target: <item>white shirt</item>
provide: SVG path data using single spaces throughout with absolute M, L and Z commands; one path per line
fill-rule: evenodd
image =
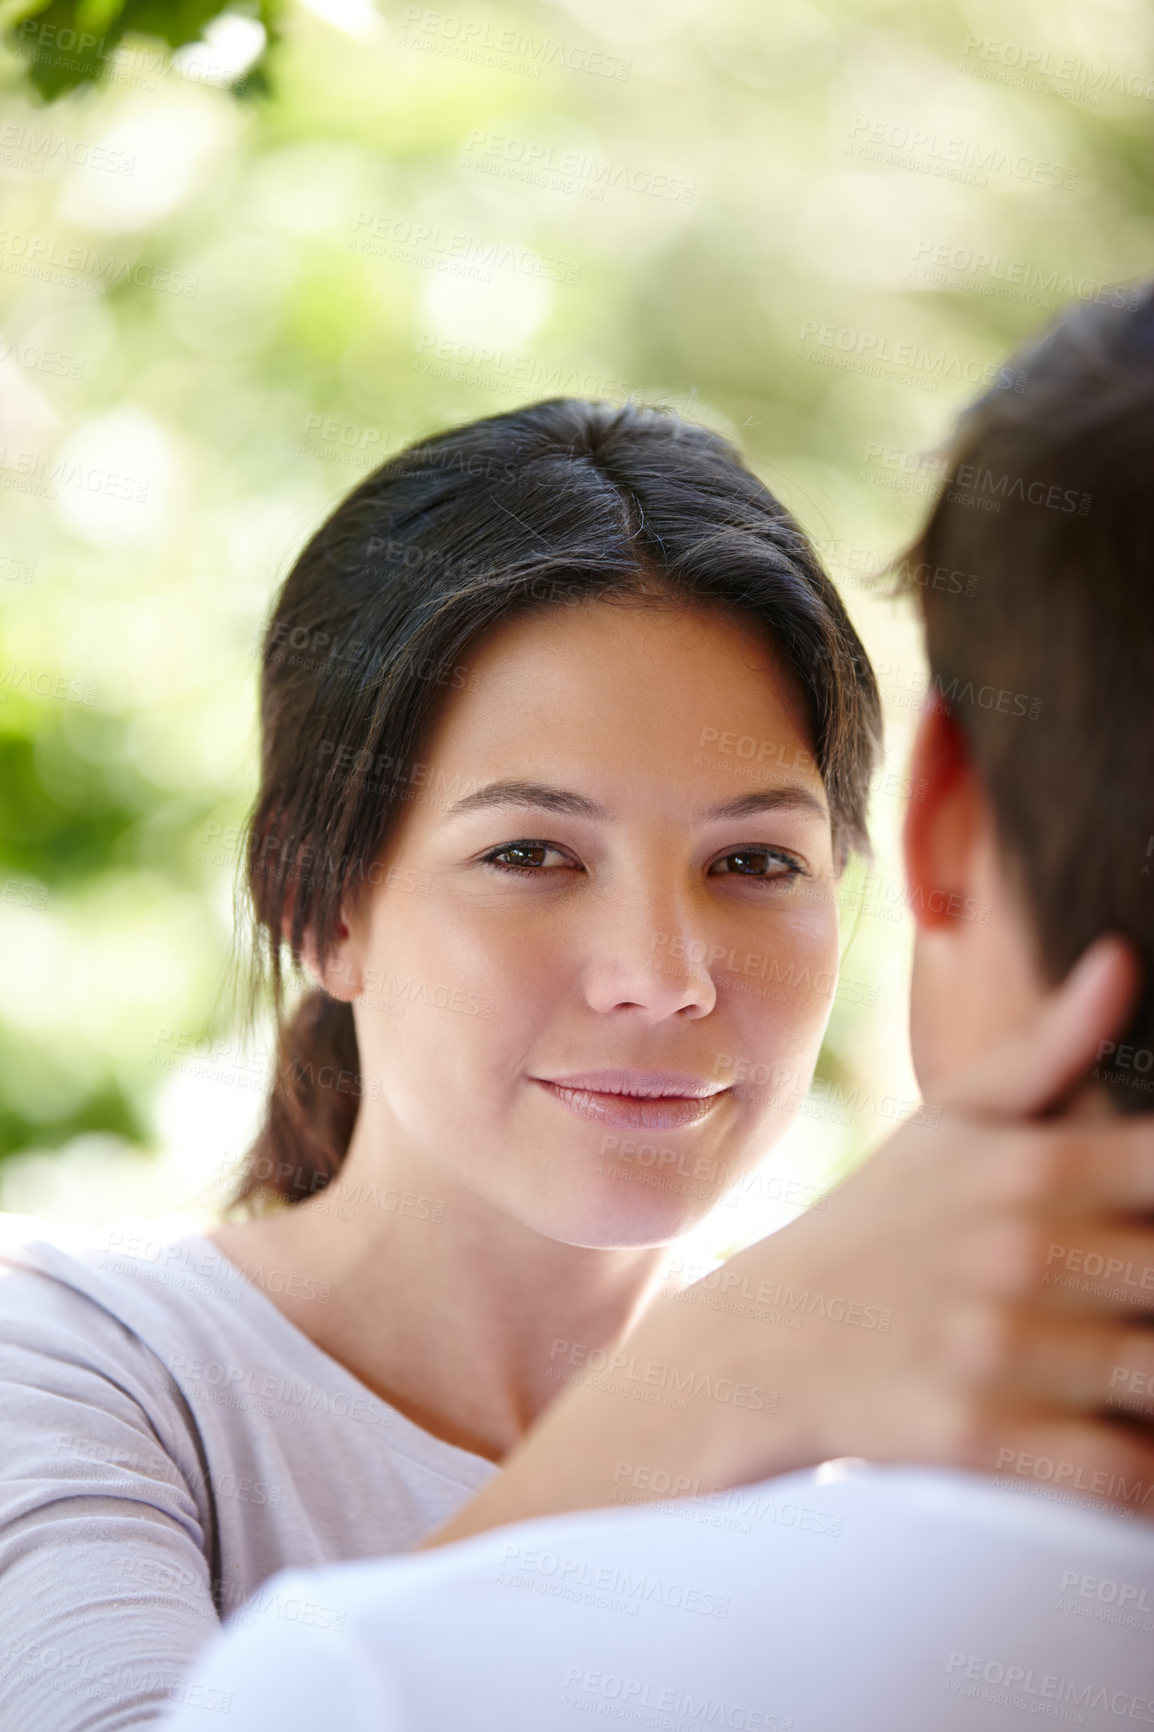
M 716 1496 L 526 1522 L 411 1557 L 283 1573 L 266 1586 L 272 1602 L 245 1629 L 229 1628 L 206 1650 L 193 1676 L 199 1685 L 230 1695 L 229 1732 L 560 1732 L 607 1723 L 687 1732 L 949 1732 L 1020 1732 L 1041 1721 L 1121 1732 L 1123 1726 L 1154 1726 L 1154 1529 L 1145 1521 L 1061 1504 L 959 1473 L 837 1463 Z M 185 1706 L 164 1721 L 165 1732 L 203 1732 L 207 1717 Z

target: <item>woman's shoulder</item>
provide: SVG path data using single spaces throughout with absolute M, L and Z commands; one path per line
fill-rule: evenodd
M 361 1383 L 287 1313 L 282 1266 L 255 1235 L 246 1242 L 242 1267 L 202 1233 L 174 1236 L 157 1223 L 125 1221 L 92 1232 L 0 1214 L 0 1385 L 14 1380 L 30 1391 L 46 1382 L 83 1384 L 93 1394 L 127 1392 L 145 1412 L 178 1415 L 225 1449 L 242 1434 L 249 1441 L 275 1433 L 290 1455 L 325 1442 L 345 1455 L 395 1456 L 398 1470 L 407 1455 L 427 1473 L 446 1455 L 450 1471 L 471 1459 L 425 1433 Z M 313 1306 L 329 1297 L 320 1291 Z
M 101 1331 L 101 1317 L 129 1326 L 148 1314 L 172 1313 L 172 1295 L 206 1293 L 217 1262 L 199 1234 L 170 1237 L 130 1222 L 93 1230 L 67 1226 L 32 1217 L 0 1213 L 0 1338 L 5 1338 L 23 1321 L 45 1320 L 64 1313 L 72 1324 Z
M 196 1431 L 138 1307 L 134 1310 L 128 1279 L 100 1268 L 101 1242 L 91 1243 L 82 1232 L 33 1219 L 0 1214 L 0 1541 L 13 1518 L 46 1520 L 63 1499 L 79 1497 L 147 1501 L 190 1532 L 202 1536 L 209 1518 L 200 1491 Z
M 92 1403 L 124 1395 L 153 1418 L 162 1406 L 174 1417 L 169 1361 L 182 1338 L 195 1293 L 190 1287 L 180 1303 L 178 1287 L 158 1287 L 155 1277 L 163 1271 L 139 1256 L 130 1255 L 113 1230 L 91 1232 L 29 1217 L 0 1214 L 0 1380 L 12 1405 L 22 1387 L 29 1399 L 45 1387 Z M 174 1243 L 193 1251 L 196 1237 Z
M 119 1468 L 128 1446 L 132 1466 L 153 1478 L 170 1476 L 154 1462 L 147 1438 L 180 1466 L 180 1478 L 198 1497 L 205 1468 L 216 1488 L 237 1488 L 221 1507 L 225 1523 L 286 1525 L 320 1537 L 320 1558 L 405 1549 L 446 1519 L 497 1470 L 488 1462 L 429 1435 L 369 1389 L 290 1321 L 276 1303 L 278 1263 L 263 1255 L 240 1268 L 199 1232 L 173 1237 L 154 1224 L 123 1223 L 95 1232 L 58 1229 L 54 1224 L 0 1216 L 0 1507 L 3 1503 L 3 1460 L 15 1451 L 34 1476 L 50 1450 L 86 1453 Z M 317 1460 L 333 1463 L 332 1472 L 316 1474 Z M 344 1490 L 334 1496 L 334 1471 Z

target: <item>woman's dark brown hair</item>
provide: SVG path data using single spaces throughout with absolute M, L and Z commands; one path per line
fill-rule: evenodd
M 261 785 L 249 824 L 246 874 L 256 923 L 249 1014 L 270 989 L 278 1028 L 276 1067 L 265 1120 L 230 1202 L 252 1208 L 313 1195 L 334 1177 L 348 1149 L 362 1088 L 352 1007 L 313 987 L 286 1020 L 283 943 L 298 974 L 306 931 L 322 964 L 332 954 L 342 906 L 375 885 L 390 820 L 424 777 L 418 750 L 442 696 L 465 679 L 463 657 L 480 633 L 513 615 L 610 598 L 647 605 L 692 604 L 724 608 L 761 634 L 793 674 L 805 702 L 814 755 L 829 797 L 837 859 L 866 846 L 866 803 L 881 727 L 877 687 L 862 645 L 806 537 L 725 439 L 664 410 L 554 398 L 420 441 L 383 465 L 342 502 L 302 552 L 275 600 L 263 644 Z
M 1096 1076 L 1124 1112 L 1154 1107 L 1154 348 L 1154 288 L 1109 290 L 1109 304 L 1075 305 L 1009 361 L 996 387 L 963 415 L 946 457 L 944 478 L 927 522 L 898 569 L 905 588 L 916 595 L 925 626 L 932 690 L 963 730 L 994 813 L 1000 841 L 1033 921 L 1040 966 L 1052 982 L 1062 978 L 1091 939 L 1108 930 L 1128 936 L 1146 965 L 1146 990 L 1129 1032 L 1101 1056 Z

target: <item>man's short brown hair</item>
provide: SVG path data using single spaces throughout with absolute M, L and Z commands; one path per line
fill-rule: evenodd
M 1135 943 L 1148 974 L 1142 1002 L 1131 1027 L 1096 1072 L 1123 1112 L 1154 1105 L 1154 286 L 1119 293 L 1120 305 L 1077 305 L 1010 361 L 996 386 L 963 415 L 946 455 L 946 474 L 924 529 L 899 565 L 899 581 L 917 600 L 924 623 L 932 689 L 962 727 L 989 797 L 1007 863 L 1032 911 L 1038 959 L 1051 982 L 1061 978 L 1096 934 L 1117 931 Z M 931 584 L 922 575 L 941 570 L 964 573 L 966 582 Z

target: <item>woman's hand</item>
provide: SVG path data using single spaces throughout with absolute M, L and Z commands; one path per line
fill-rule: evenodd
M 1064 1117 L 1044 1119 L 1092 1069 L 1100 1044 L 1122 1029 L 1136 990 L 1135 964 L 1120 941 L 1103 940 L 1091 948 L 1025 1031 L 929 1101 L 922 1123 L 906 1125 L 818 1208 L 732 1258 L 705 1280 L 658 1300 L 622 1341 L 554 1402 L 506 1462 L 501 1476 L 428 1545 L 503 1523 L 553 1511 L 715 1491 L 846 1455 L 994 1471 L 1011 1483 L 1126 1504 L 1154 1517 L 1154 1431 L 1117 1423 L 1107 1411 L 1154 1414 L 1154 1332 L 1147 1327 L 1154 1300 L 1154 1119 L 1099 1116 L 1087 1095 Z
M 680 1295 L 682 1310 L 738 1302 L 743 1316 L 730 1347 L 732 1367 L 748 1372 L 761 1355 L 763 1385 L 774 1366 L 789 1467 L 847 1455 L 995 1470 L 1016 1483 L 1052 1486 L 1154 1511 L 1154 1430 L 1116 1424 L 1106 1413 L 1154 1416 L 1154 1226 L 1154 1119 L 1098 1116 L 1090 1096 L 1059 1120 L 1032 1117 L 1066 1097 L 1130 1008 L 1135 982 L 1127 953 L 1115 943 L 1095 946 L 1027 1031 L 940 1093 L 924 1123 L 906 1125 L 825 1203 Z M 752 1426 L 739 1439 L 733 1427 L 718 1464 L 724 1484 L 761 1474 Z

